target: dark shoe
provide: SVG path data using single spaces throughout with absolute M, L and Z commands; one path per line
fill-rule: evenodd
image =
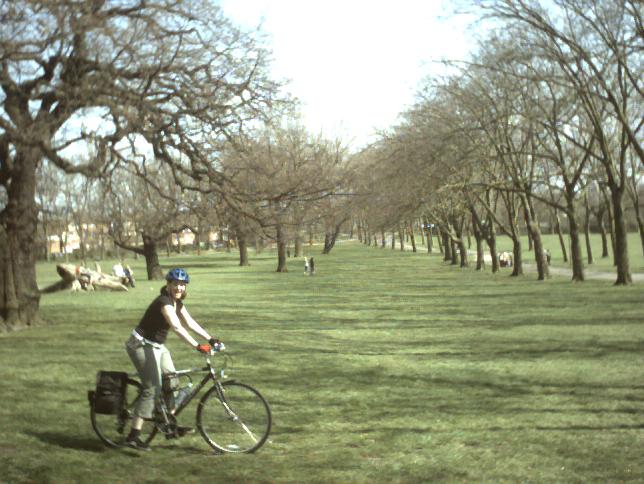
M 179 426 L 175 426 L 177 427 L 171 432 L 166 434 L 166 438 L 169 439 L 177 438 L 182 437 L 185 435 L 194 433 L 194 429 L 190 427 Z
M 136 437 L 137 438 L 128 438 L 126 441 L 126 446 L 137 450 L 144 451 L 150 451 L 151 449 L 149 445 L 143 442 L 140 438 Z

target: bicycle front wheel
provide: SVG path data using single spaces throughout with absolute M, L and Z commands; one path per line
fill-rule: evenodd
M 259 392 L 250 386 L 239 382 L 228 381 L 223 383 L 218 382 L 203 396 L 199 403 L 197 411 L 197 425 L 201 434 L 208 444 L 217 451 L 231 453 L 248 453 L 253 452 L 262 446 L 268 437 L 271 428 L 272 420 L 270 409 L 268 403 Z
M 126 398 L 123 407 L 119 413 L 115 414 L 100 414 L 95 412 L 94 405 L 91 405 L 90 416 L 93 429 L 103 443 L 110 447 L 117 448 L 125 446 L 125 441 L 129 432 L 134 409 L 137 402 L 140 397 L 141 385 L 138 381 L 131 379 L 127 379 L 127 385 Z M 146 420 L 141 431 L 140 439 L 146 443 L 150 442 L 156 434 L 157 430 L 155 423 L 151 421 Z

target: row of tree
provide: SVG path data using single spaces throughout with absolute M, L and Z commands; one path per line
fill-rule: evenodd
M 603 234 L 610 233 L 618 284 L 631 283 L 627 246 L 626 204 L 630 206 L 638 227 L 644 252 L 644 221 L 641 201 L 644 160 L 642 133 L 644 106 L 644 84 L 642 3 L 637 1 L 559 0 L 546 4 L 522 0 L 489 0 L 471 2 L 490 23 L 476 53 L 469 62 L 452 63 L 450 76 L 424 82 L 416 104 L 403 114 L 403 121 L 360 155 L 362 189 L 371 195 L 365 199 L 362 216 L 372 233 L 398 229 L 402 221 L 423 217 L 437 224 L 446 240 L 460 248 L 461 265 L 467 264 L 467 253 L 462 242 L 468 227 L 477 239 L 477 267 L 482 267 L 484 244 L 488 245 L 495 271 L 498 265 L 495 235 L 500 232 L 510 237 L 513 243 L 514 275 L 522 273 L 521 234 L 525 226 L 541 280 L 549 277 L 541 235 L 543 213 L 554 220 L 560 234 L 560 213 L 567 217 L 573 280 L 584 280 L 581 232 L 588 234 L 592 215 Z

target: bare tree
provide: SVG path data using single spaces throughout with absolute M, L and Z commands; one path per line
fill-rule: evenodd
M 0 2 L 0 49 L 2 56 L 0 67 L 0 200 L 4 200 L 0 213 L 0 326 L 5 329 L 38 323 L 39 297 L 35 274 L 37 209 L 35 198 L 37 168 L 45 157 L 65 172 L 98 176 L 116 161 L 134 161 L 120 154 L 124 139 L 136 148 L 138 139 L 145 138 L 159 158 L 173 167 L 173 174 L 188 172 L 194 177 L 217 177 L 212 154 L 213 141 L 238 131 L 243 123 L 260 116 L 264 106 L 274 103 L 276 85 L 266 78 L 268 56 L 255 37 L 239 31 L 223 17 L 219 8 L 211 0 L 155 0 L 100 0 L 89 2 L 70 0 L 5 0 Z M 97 146 L 86 162 L 77 162 L 69 155 L 73 151 L 88 151 L 88 145 Z
M 190 226 L 190 217 L 198 210 L 194 198 L 184 196 L 178 186 L 174 184 L 168 167 L 160 164 L 155 172 L 150 166 L 148 174 L 160 181 L 155 186 L 123 170 L 115 171 L 105 189 L 105 205 L 110 217 L 109 234 L 117 246 L 143 256 L 146 262 L 147 276 L 149 280 L 161 279 L 164 274 L 159 261 L 158 248 L 170 235 L 178 233 Z
M 340 142 L 333 142 L 312 135 L 299 125 L 282 127 L 268 126 L 253 137 L 240 138 L 234 151 L 229 152 L 225 160 L 225 174 L 227 178 L 226 203 L 236 213 L 257 223 L 266 237 L 277 242 L 278 260 L 277 272 L 287 272 L 287 243 L 298 236 L 302 226 L 324 215 L 318 210 L 311 210 L 321 201 L 334 197 L 343 186 L 345 159 L 345 150 Z
M 639 0 L 619 0 L 608 2 L 597 0 L 560 0 L 550 4 L 547 10 L 536 2 L 521 0 L 473 0 L 474 4 L 491 16 L 506 22 L 506 27 L 522 46 L 530 49 L 534 55 L 556 64 L 563 75 L 561 80 L 573 89 L 592 128 L 596 148 L 595 157 L 604 166 L 606 185 L 610 191 L 615 233 L 615 258 L 617 273 L 616 284 L 627 284 L 631 282 L 627 245 L 627 233 L 623 205 L 623 197 L 626 189 L 628 169 L 628 152 L 632 150 L 640 163 L 644 165 L 644 149 L 641 139 L 641 133 L 644 122 L 640 114 L 644 97 L 644 67 L 641 62 L 642 9 Z

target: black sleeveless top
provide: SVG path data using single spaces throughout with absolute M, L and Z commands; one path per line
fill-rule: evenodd
M 160 290 L 160 294 L 149 306 L 143 316 L 136 329 L 139 334 L 145 338 L 152 341 L 163 344 L 166 340 L 170 327 L 161 310 L 164 306 L 168 305 L 173 306 L 175 301 L 168 295 L 165 286 Z M 176 313 L 178 317 L 184 304 L 180 301 L 176 301 Z

